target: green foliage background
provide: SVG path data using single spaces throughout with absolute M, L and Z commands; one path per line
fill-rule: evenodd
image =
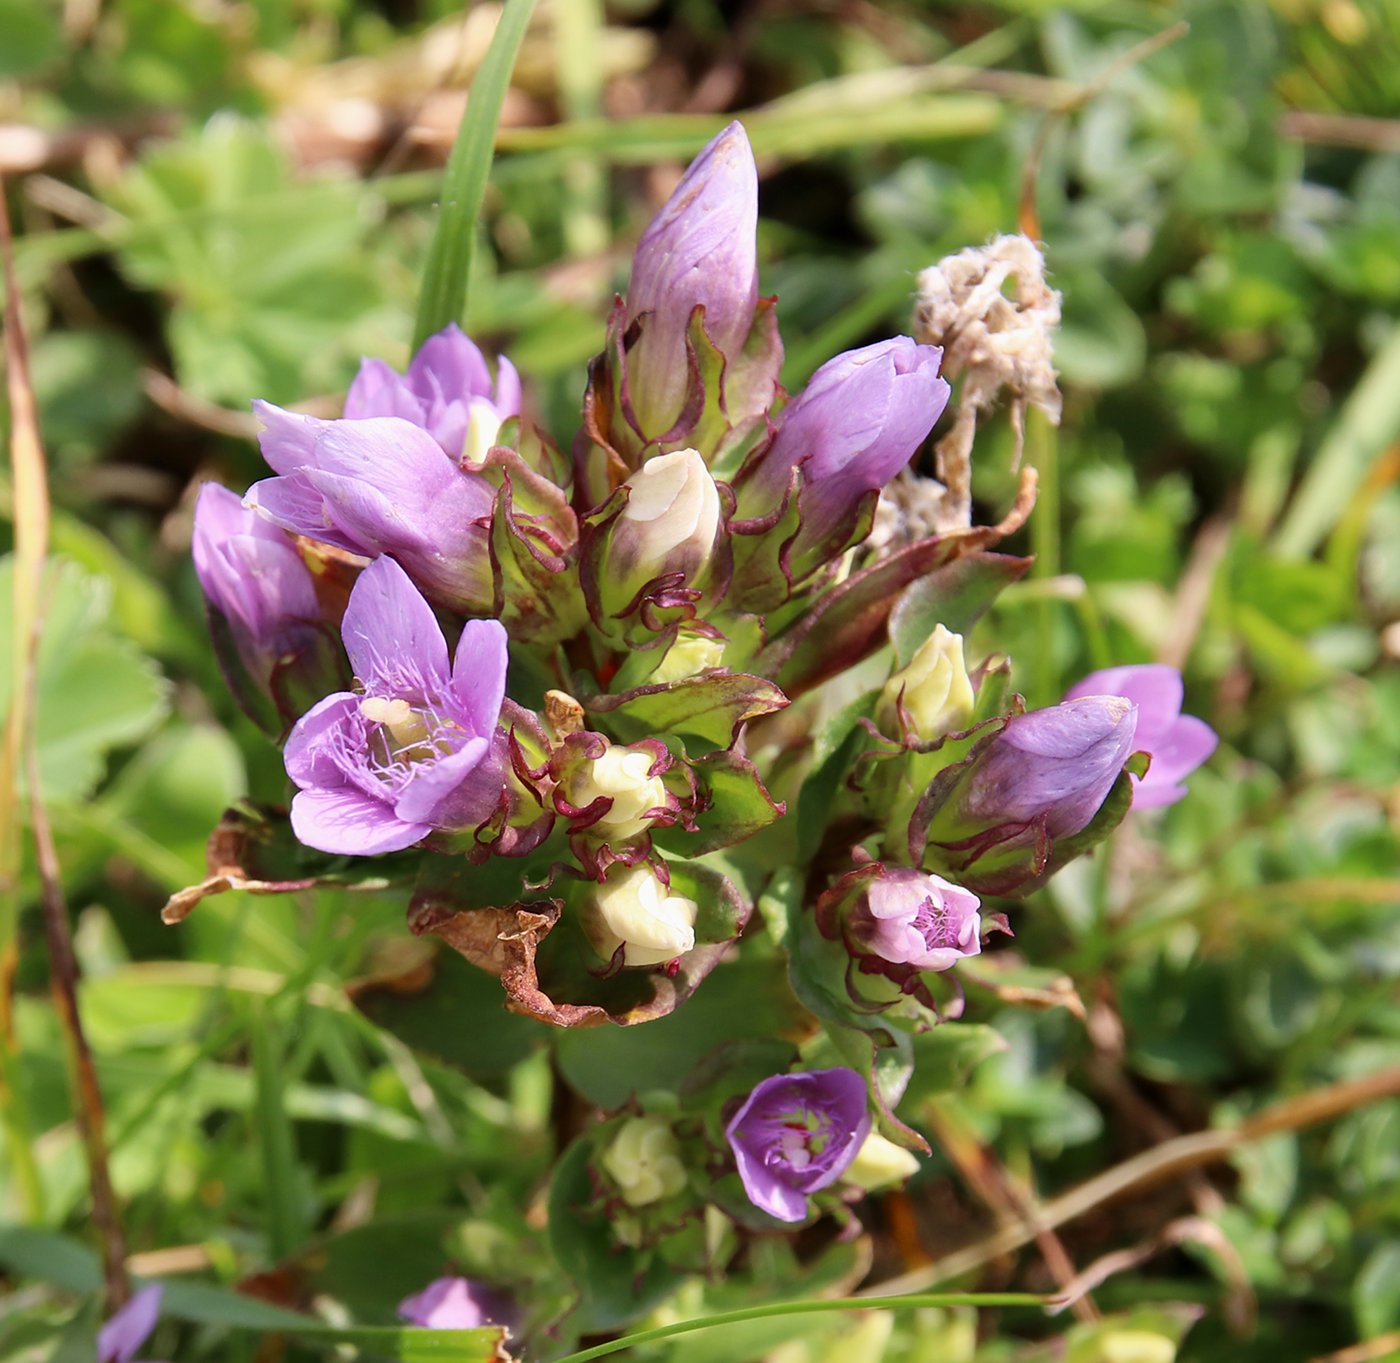
M 943 255 L 1015 227 L 1028 165 L 1047 259 L 1064 298 L 1062 428 L 1030 431 L 1045 491 L 1025 543 L 1039 565 L 980 625 L 969 652 L 1010 651 L 1029 702 L 1047 704 L 1090 667 L 1163 657 L 1185 668 L 1190 709 L 1221 731 L 1222 749 L 1179 807 L 1131 821 L 1109 850 L 1073 866 L 1017 912 L 1003 972 L 972 984 L 966 1021 L 931 1034 L 904 1116 L 939 1139 L 910 1191 L 869 1205 L 869 1236 L 848 1244 L 763 1242 L 728 1283 L 687 1280 L 671 1309 L 681 1317 L 837 1289 L 886 1280 L 995 1226 L 964 1152 L 986 1150 L 1024 1196 L 1046 1198 L 1152 1145 L 1400 1062 L 1400 328 L 1400 7 L 1392 0 L 1220 0 L 850 4 L 543 0 L 517 66 L 473 265 L 468 329 L 533 380 L 538 414 L 567 442 L 590 356 L 634 238 L 688 156 L 733 113 L 745 118 L 761 161 L 763 287 L 780 296 L 792 389 L 833 352 L 907 328 L 914 273 Z M 587 1047 L 498 1014 L 493 983 L 462 968 L 413 1001 L 358 1011 L 344 986 L 417 965 L 398 888 L 285 898 L 214 897 L 176 930 L 157 918 L 166 893 L 204 877 L 203 838 L 228 803 L 285 796 L 279 757 L 234 711 L 209 652 L 188 546 L 194 485 L 212 476 L 240 488 L 260 475 L 248 399 L 334 404 L 363 353 L 405 359 L 445 145 L 412 136 L 416 121 L 450 134 L 490 19 L 441 0 L 0 1 L 0 144 L 55 500 L 53 576 L 37 718 L 44 776 L 84 973 L 83 1004 L 109 1107 L 113 1168 L 138 1273 L 185 1270 L 225 1291 L 178 1292 L 150 1352 L 186 1359 L 258 1358 L 260 1327 L 230 1288 L 253 1277 L 284 1307 L 332 1299 L 369 1326 L 446 1267 L 532 1285 L 545 1315 L 573 1299 L 554 1256 L 578 1277 L 600 1324 L 633 1289 L 563 1217 L 545 1234 L 547 1171 L 589 1111 L 566 1103 L 557 1073 L 602 1106 L 626 1099 L 619 1073 L 665 1085 L 675 1046 L 770 1035 L 788 1024 L 725 966 L 681 1017 Z M 637 1349 L 668 1360 L 1168 1360 L 1267 1360 L 1312 1358 L 1400 1329 L 1400 1102 L 1391 1099 L 1241 1148 L 1228 1164 L 1094 1211 L 1060 1232 L 1077 1268 L 1195 1211 L 1201 1226 L 1095 1292 L 1104 1325 L 1023 1313 L 785 1318 Z M 97 1315 L 83 1237 L 86 1191 L 31 881 L 22 886 L 16 1016 L 23 1066 L 0 1143 L 0 1260 L 14 1290 L 0 1308 L 0 1360 L 89 1358 Z M 989 512 L 1010 502 L 1009 433 L 995 422 L 979 436 L 976 493 Z M 984 1268 L 980 1285 L 1054 1288 L 1034 1247 Z M 1181 18 L 1190 33 L 1137 61 L 1133 48 Z M 1069 982 L 1084 1008 L 1024 1006 Z M 0 647 L 8 648 L 9 581 L 0 576 Z

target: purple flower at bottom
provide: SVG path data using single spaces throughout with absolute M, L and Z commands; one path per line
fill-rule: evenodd
M 832 1185 L 853 1161 L 871 1128 L 865 1082 L 857 1072 L 845 1067 L 775 1076 L 758 1083 L 725 1129 L 747 1197 L 761 1210 L 781 1221 L 799 1222 L 808 1214 L 808 1195 Z
M 502 422 L 520 413 L 521 387 L 517 371 L 503 355 L 497 359 L 498 372 L 494 385 L 482 351 L 454 324 L 426 339 L 402 376 L 380 359 L 365 359 L 345 398 L 344 418 L 400 417 L 429 432 L 453 459 L 462 456 L 469 443 L 478 446 L 492 442 Z M 469 442 L 468 435 L 475 424 L 477 439 Z M 479 459 L 484 449 L 472 449 L 472 457 Z
M 329 695 L 299 720 L 288 739 L 284 755 L 287 772 L 300 789 L 291 806 L 292 829 L 303 844 L 334 854 L 366 855 L 402 850 L 435 830 L 460 831 L 477 826 L 495 811 L 504 790 L 503 760 L 496 738 L 507 669 L 506 633 L 497 620 L 471 621 L 464 626 L 450 671 L 446 643 L 434 615 L 403 569 L 390 558 L 380 558 L 362 573 L 350 595 L 342 627 L 344 643 L 361 690 Z
M 981 953 L 979 896 L 932 873 L 901 867 L 882 867 L 882 875 L 871 878 L 850 911 L 849 926 L 852 937 L 873 954 L 895 965 L 908 965 L 919 971 L 946 971 L 964 957 Z
M 439 1329 L 469 1329 L 492 1325 L 509 1327 L 515 1315 L 512 1305 L 501 1294 L 470 1279 L 459 1276 L 446 1276 L 435 1280 L 420 1292 L 403 1300 L 398 1307 L 398 1314 L 412 1325 L 422 1328 Z
M 1207 760 L 1218 745 L 1218 736 L 1202 719 L 1180 713 L 1185 691 L 1182 676 L 1176 669 L 1160 664 L 1124 665 L 1091 673 L 1066 692 L 1066 701 L 1090 696 L 1120 696 L 1138 707 L 1135 744 L 1151 756 L 1150 769 L 1143 778 L 1134 777 L 1134 807 L 1145 808 L 1172 805 L 1187 794 L 1184 778 Z
M 157 1324 L 164 1288 L 161 1283 L 153 1283 L 139 1291 L 102 1326 L 98 1336 L 96 1363 L 133 1363 L 137 1352 L 144 1344 Z

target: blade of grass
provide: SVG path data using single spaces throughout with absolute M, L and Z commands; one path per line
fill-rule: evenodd
M 951 1293 L 855 1298 L 815 1299 L 767 1304 L 763 1306 L 739 1309 L 641 1331 L 567 1355 L 556 1363 L 579 1363 L 678 1335 L 719 1326 L 784 1316 L 865 1310 L 902 1310 L 951 1307 L 1046 1306 L 1053 1304 L 1056 1298 L 1021 1293 L 959 1294 Z
M 266 1187 L 267 1229 L 270 1255 L 277 1263 L 287 1259 L 299 1246 L 301 1239 L 300 1219 L 297 1214 L 296 1160 L 294 1136 L 284 1100 L 282 1067 L 284 1050 L 276 1025 L 268 1009 L 259 1010 L 251 1030 L 251 1050 L 256 1089 L 256 1115 Z
M 415 352 L 428 337 L 451 323 L 464 320 L 471 261 L 496 139 L 496 131 L 514 63 L 534 6 L 534 0 L 506 0 L 492 42 L 472 83 L 469 99 L 444 173 L 438 221 L 429 247 L 419 299 L 413 344 Z

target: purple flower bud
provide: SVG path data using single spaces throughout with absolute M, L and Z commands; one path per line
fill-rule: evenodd
M 848 921 L 849 935 L 870 954 L 892 964 L 912 967 L 915 971 L 945 971 L 964 957 L 981 953 L 979 899 L 975 894 L 931 873 L 904 867 L 881 867 L 882 874 L 870 878 L 851 909 Z
M 1041 883 L 1054 868 L 1054 843 L 1081 833 L 1094 819 L 1135 746 L 1137 707 L 1123 697 L 1085 697 L 1011 718 L 999 732 L 978 744 L 967 759 L 939 772 L 910 825 L 910 854 L 926 856 L 955 875 L 963 885 L 983 894 L 1023 893 Z
M 794 550 L 795 561 L 807 550 L 829 548 L 828 558 L 845 546 L 856 529 L 854 519 L 863 497 L 883 487 L 907 463 L 929 433 L 948 400 L 949 386 L 938 374 L 942 350 L 901 336 L 837 356 L 823 365 L 783 414 L 776 438 L 754 468 L 740 506 L 755 514 L 778 503 L 788 485 L 792 469 L 801 464 L 805 480 L 800 502 L 802 524 Z
M 686 334 L 693 308 L 703 304 L 705 331 L 720 353 L 736 358 L 753 324 L 758 297 L 756 249 L 757 170 L 744 127 L 735 121 L 718 134 L 695 159 L 672 195 L 644 233 L 636 249 L 626 302 L 630 318 L 648 314 L 642 335 L 628 362 L 631 403 L 648 435 L 657 436 L 668 430 L 679 416 L 687 384 Z
M 393 554 L 433 600 L 472 615 L 490 612 L 494 591 L 488 544 L 494 493 L 486 479 L 463 470 L 426 431 L 402 418 L 385 417 L 325 422 L 255 401 L 254 409 L 266 427 L 260 439 L 263 455 L 279 476 L 256 483 L 244 502 L 284 529 L 365 557 Z
M 414 1327 L 434 1329 L 472 1329 L 492 1325 L 509 1327 L 515 1314 L 512 1304 L 500 1293 L 468 1278 L 457 1276 L 447 1276 L 435 1280 L 420 1292 L 403 1300 L 398 1307 L 398 1315 Z
M 465 455 L 477 463 L 493 442 L 502 422 L 520 414 L 521 390 L 517 371 L 503 355 L 497 360 L 498 373 L 494 384 L 481 350 L 454 324 L 426 340 L 402 376 L 380 359 L 365 359 L 345 399 L 344 418 L 400 417 L 428 432 L 454 460 Z
M 152 1283 L 139 1291 L 102 1326 L 98 1336 L 97 1351 L 97 1363 L 131 1363 L 157 1324 L 164 1288 L 161 1283 Z
M 1184 778 L 1208 759 L 1218 744 L 1218 736 L 1202 719 L 1180 713 L 1185 689 L 1180 672 L 1166 665 L 1129 665 L 1093 672 L 1066 692 L 1066 701 L 1091 696 L 1120 696 L 1138 706 L 1135 746 L 1152 757 L 1148 773 L 1140 779 L 1134 776 L 1134 807 L 1144 808 L 1171 805 L 1186 795 Z
M 291 536 L 244 507 L 237 495 L 212 482 L 201 487 L 195 510 L 192 551 L 196 572 L 208 603 L 215 646 L 232 691 L 254 720 L 279 733 L 328 691 L 348 683 L 348 672 L 334 630 L 340 611 L 322 603 L 312 573 Z M 281 722 L 267 714 L 264 698 L 273 700 Z
M 360 690 L 327 696 L 295 725 L 283 753 L 288 773 L 300 789 L 291 806 L 292 829 L 303 844 L 334 854 L 365 855 L 402 850 L 436 830 L 454 832 L 476 827 L 496 812 L 504 789 L 503 752 L 497 733 L 507 669 L 506 633 L 497 620 L 471 621 L 464 626 L 450 672 L 446 642 L 430 608 L 397 562 L 382 557 L 364 571 L 353 589 L 343 622 L 343 638 Z
M 838 1068 L 774 1076 L 757 1084 L 725 1129 L 747 1197 L 761 1210 L 780 1220 L 797 1223 L 808 1215 L 808 1195 L 834 1184 L 855 1158 L 871 1127 L 864 1079 L 853 1069 Z

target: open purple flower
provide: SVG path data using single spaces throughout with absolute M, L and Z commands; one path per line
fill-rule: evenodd
M 445 640 L 432 611 L 397 562 L 381 557 L 362 574 L 351 593 L 341 632 L 360 691 L 327 696 L 295 725 L 284 752 L 287 771 L 300 789 L 291 806 L 292 829 L 303 844 L 334 854 L 368 855 L 404 849 L 436 830 L 459 831 L 478 826 L 496 810 L 504 787 L 503 757 L 496 738 L 507 669 L 506 633 L 497 620 L 471 621 L 464 626 L 451 670 Z
M 253 408 L 266 427 L 259 440 L 263 455 L 278 476 L 253 484 L 244 503 L 285 529 L 365 557 L 393 554 L 433 600 L 470 614 L 487 613 L 493 605 L 494 589 L 488 542 L 495 493 L 486 478 L 462 470 L 428 431 L 398 416 L 326 422 L 256 401 Z
M 322 695 L 349 679 L 334 628 L 337 611 L 328 622 L 312 573 L 290 535 L 244 507 L 236 494 L 212 482 L 201 487 L 196 503 L 192 547 L 194 565 L 210 611 L 215 647 L 232 691 L 252 718 L 280 733 Z M 280 721 L 266 712 L 265 698 L 274 702 Z
M 365 359 L 347 394 L 343 414 L 346 419 L 401 417 L 428 432 L 454 460 L 467 453 L 476 460 L 490 447 L 502 422 L 521 413 L 521 387 L 517 371 L 504 356 L 499 357 L 494 385 L 483 353 L 454 323 L 426 340 L 401 376 L 381 359 Z
M 101 1327 L 98 1337 L 96 1363 L 132 1363 L 157 1324 L 164 1288 L 161 1283 L 152 1283 L 139 1291 Z
M 918 971 L 945 971 L 964 957 L 981 952 L 979 896 L 932 873 L 901 867 L 881 867 L 881 874 L 870 877 L 851 909 L 848 922 L 851 936 L 872 954 L 891 964 L 908 966 Z
M 938 375 L 943 351 L 901 336 L 837 356 L 819 368 L 803 391 L 784 412 L 774 442 L 754 468 L 751 481 L 761 501 L 772 504 L 782 497 L 794 466 L 803 466 L 804 484 L 800 502 L 802 521 L 794 557 L 854 528 L 849 523 L 864 495 L 882 488 L 906 464 L 929 433 L 949 399 L 949 384 Z
M 729 1123 L 726 1132 L 747 1197 L 761 1210 L 782 1221 L 802 1221 L 808 1213 L 808 1195 L 832 1185 L 853 1161 L 871 1127 L 864 1079 L 855 1071 L 845 1067 L 775 1076 L 758 1083 Z
M 509 1327 L 515 1315 L 512 1305 L 501 1294 L 470 1279 L 459 1276 L 446 1276 L 435 1280 L 420 1292 L 403 1300 L 398 1307 L 398 1314 L 412 1325 L 422 1328 L 439 1329 L 470 1329 L 493 1325 Z
M 1091 673 L 1066 692 L 1066 701 L 1091 696 L 1120 696 L 1137 706 L 1136 748 L 1149 754 L 1152 760 L 1146 776 L 1134 779 L 1133 806 L 1143 808 L 1164 806 L 1175 803 L 1187 794 L 1184 778 L 1207 760 L 1218 745 L 1218 736 L 1202 719 L 1180 713 L 1185 691 L 1182 676 L 1176 669 L 1160 664 L 1124 665 Z

